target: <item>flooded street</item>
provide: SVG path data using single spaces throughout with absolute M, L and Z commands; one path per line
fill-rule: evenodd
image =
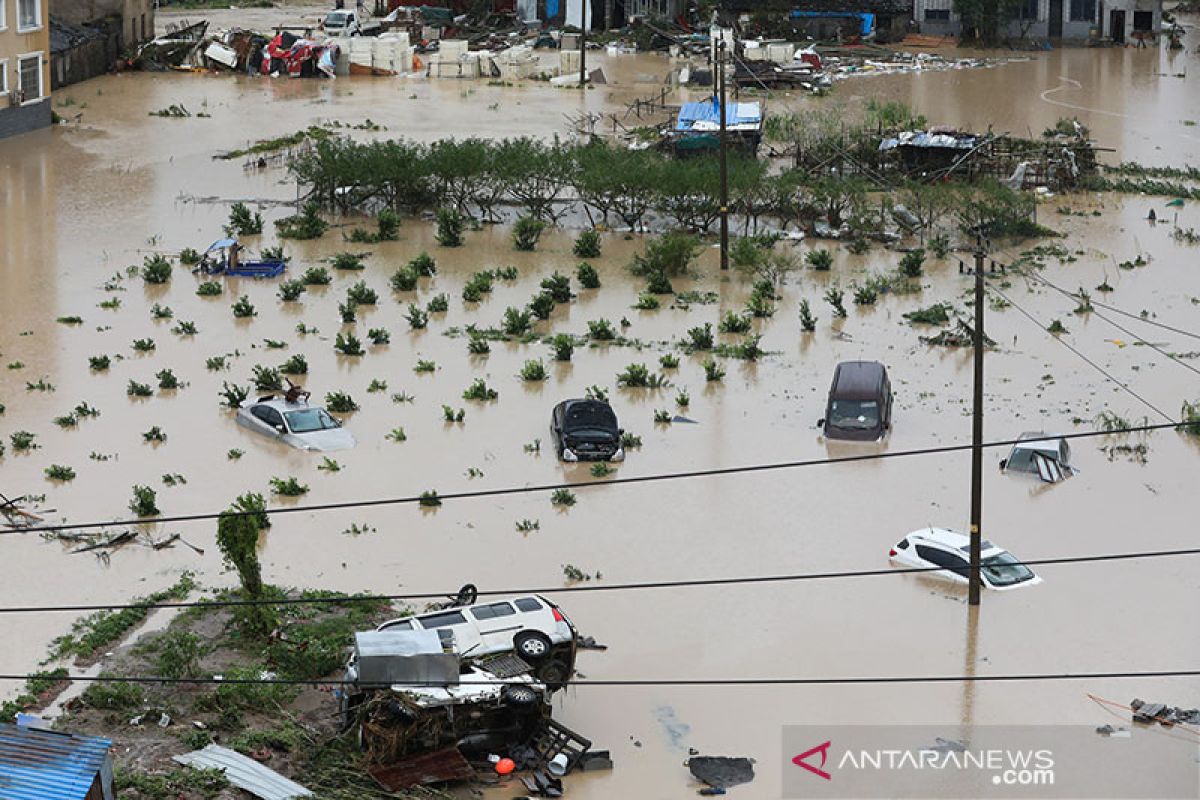
M 632 308 L 643 283 L 624 269 L 644 240 L 604 233 L 600 289 L 578 290 L 571 245 L 578 230 L 551 230 L 533 253 L 514 252 L 506 225 L 468 232 L 464 248 L 439 248 L 429 222 L 405 217 L 398 242 L 350 245 L 342 236 L 370 219 L 347 218 L 318 241 L 283 241 L 293 276 L 341 251 L 370 252 L 364 272 L 334 272 L 333 283 L 282 304 L 277 281 L 225 278 L 222 296 L 197 297 L 198 278 L 177 264 L 165 287 L 123 277 L 116 292 L 103 285 L 151 253 L 203 248 L 222 235 L 232 200 L 260 201 L 265 234 L 242 239 L 253 250 L 277 244 L 273 221 L 291 214 L 297 188 L 283 167 L 250 168 L 214 154 L 326 121 L 384 126 L 380 132 L 347 130 L 353 138 L 568 136 L 567 115 L 623 111 L 627 102 L 656 93 L 671 63 L 665 56 L 591 56 L 611 83 L 582 93 L 531 82 L 513 88 L 419 78 L 303 80 L 134 72 L 93 79 L 55 94 L 56 111 L 80 121 L 0 142 L 0 421 L 0 434 L 35 432 L 37 449 L 0 455 L 0 491 L 9 496 L 45 493 L 51 523 L 126 519 L 133 484 L 155 487 L 164 515 L 216 512 L 247 490 L 270 495 L 269 479 L 293 476 L 309 487 L 303 505 L 593 480 L 587 467 L 559 464 L 548 434 L 551 407 L 595 384 L 608 390 L 623 428 L 643 438 L 615 475 L 628 477 L 970 443 L 972 352 L 924 345 L 901 314 L 945 300 L 962 312 L 972 285 L 953 257 L 927 262 L 921 293 L 881 298 L 832 323 L 825 288 L 895 268 L 900 254 L 877 246 L 860 256 L 836 246 L 832 272 L 799 271 L 788 278 L 773 318 L 754 321 L 768 355 L 756 363 L 724 358 L 725 380 L 706 383 L 703 359 L 678 346 L 688 329 L 742 308 L 752 288 L 747 277 L 719 271 L 716 248 L 703 251 L 696 280 L 674 280 L 675 290 L 715 291 L 718 303 L 640 312 Z M 564 587 L 564 564 L 602 576 L 589 585 L 886 568 L 889 550 L 906 532 L 930 525 L 967 530 L 971 457 L 968 451 L 576 490 L 577 505 L 560 511 L 545 492 L 449 501 L 435 511 L 408 504 L 276 516 L 261 545 L 265 580 L 276 585 L 385 594 Z M 1197 559 L 1183 557 L 1037 567 L 1045 583 L 1029 590 L 987 593 L 972 625 L 964 586 L 917 575 L 554 595 L 580 629 L 610 647 L 579 658 L 585 679 L 642 681 L 1191 670 L 1200 658 L 1196 621 Z M 781 725 L 869 723 L 964 725 L 1111 722 L 1086 693 L 1124 702 L 1136 696 L 1194 706 L 1200 679 L 1174 679 L 793 686 L 575 686 L 556 699 L 556 718 L 613 753 L 614 771 L 570 778 L 571 798 L 692 796 L 683 767 L 688 750 L 756 758 L 758 777 L 738 797 L 780 796 Z M 856 110 L 868 98 L 903 100 L 935 124 L 1035 136 L 1062 116 L 1078 116 L 1112 163 L 1200 164 L 1200 34 L 1190 28 L 1185 51 L 1114 49 L 1002 54 L 1023 60 L 986 69 L 861 77 L 838 82 L 830 98 L 773 95 L 768 110 L 830 106 Z M 985 452 L 983 535 L 1025 560 L 1191 547 L 1200 445 L 1171 430 L 1126 440 L 1149 445 L 1145 465 L 1101 452 L 1111 436 L 1073 441 L 1078 476 L 1055 486 L 998 471 L 1003 447 Z M 1111 283 L 1103 302 L 1184 330 L 1200 332 L 1200 251 L 1145 221 L 1148 212 L 1200 229 L 1198 204 L 1165 209 L 1165 198 L 1086 194 L 1044 200 L 1038 221 L 1062 232 L 1074 262 L 1049 258 L 1043 277 L 1070 291 Z M 1007 440 L 1027 431 L 1089 430 L 1102 410 L 1139 424 L 1169 422 L 1104 377 L 1014 308 L 987 310 L 986 440 Z M 0 605 L 118 603 L 167 586 L 188 569 L 207 587 L 228 586 L 212 521 L 152 526 L 154 537 L 176 532 L 205 552 L 127 545 L 105 562 L 34 534 L 4 534 Z M 238 426 L 217 395 L 224 382 L 248 385 L 254 365 L 274 366 L 303 353 L 314 398 L 345 390 L 362 407 L 345 421 L 359 445 L 333 455 L 341 471 L 317 470 L 322 456 L 287 448 Z M 1005 294 L 1044 325 L 1058 318 L 1070 332 L 1061 338 L 1174 420 L 1183 401 L 1200 399 L 1200 377 L 1051 291 L 1013 275 Z M 556 362 L 548 345 L 493 342 L 491 354 L 476 357 L 450 328 L 497 326 L 507 306 L 523 306 L 554 270 L 570 275 L 579 296 L 534 330 L 586 334 L 588 320 L 629 321 L 620 334 L 642 345 L 578 347 L 571 363 Z M 858 358 L 885 362 L 896 390 L 894 429 L 881 446 L 827 445 L 817 428 L 835 364 Z M 70 629 L 73 615 L 0 614 L 0 674 L 36 669 L 52 639 Z M 616 374 L 671 352 L 681 356 L 669 390 L 619 388 Z M 1131 330 L 1199 368 L 1196 339 L 1120 319 Z M 425 249 L 439 269 L 414 292 L 392 292 L 389 275 Z M 472 272 L 511 265 L 520 273 L 474 305 L 460 294 Z M 334 352 L 336 332 L 384 327 L 392 341 L 352 358 Z M 341 327 L 337 306 L 360 279 L 381 295 L 352 328 Z M 151 383 L 167 367 L 187 385 L 140 400 L 125 395 L 129 380 Z M 405 309 L 447 293 L 450 310 L 410 332 Z M 102 413 L 64 430 L 51 422 L 84 400 Z M 499 392 L 496 402 L 463 401 L 462 392 L 477 377 Z M 176 102 L 211 117 L 166 120 L 148 114 Z M 819 320 L 816 333 L 801 333 L 796 309 L 807 298 Z M 544 359 L 549 380 L 523 383 L 521 365 Z M 63 484 L 43 477 L 51 463 L 72 466 L 78 477 Z M 235 320 L 229 306 L 245 294 L 258 316 Z M 683 414 L 697 423 L 655 424 L 657 409 Z M 463 423 L 443 422 L 442 405 L 466 409 Z M 92 372 L 88 357 L 110 355 L 111 370 Z M 142 441 L 152 425 L 168 434 L 162 445 Z M 179 320 L 194 321 L 196 336 L 170 333 Z M 208 371 L 205 359 L 224 354 L 228 369 Z M 142 355 L 130 343 L 149 336 L 157 347 Z M 152 319 L 154 304 L 171 308 L 174 320 Z M 415 373 L 419 359 L 436 361 L 434 373 Z M 44 377 L 54 391 L 26 389 Z M 1146 267 L 1118 268 L 1142 254 Z M 1008 262 L 1024 247 L 992 255 Z

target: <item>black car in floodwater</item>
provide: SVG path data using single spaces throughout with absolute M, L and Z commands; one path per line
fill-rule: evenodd
M 557 404 L 552 412 L 551 432 L 558 457 L 564 461 L 622 461 L 625 455 L 621 441 L 623 431 L 619 427 L 615 413 L 607 402 L 591 399 L 568 399 Z
M 892 393 L 886 368 L 880 362 L 866 361 L 840 362 L 835 370 L 824 419 L 818 422 L 829 439 L 874 441 L 883 437 L 891 425 Z

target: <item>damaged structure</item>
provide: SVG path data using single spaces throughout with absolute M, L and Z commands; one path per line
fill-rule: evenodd
M 591 743 L 552 719 L 551 696 L 573 676 L 578 636 L 569 619 L 550 601 L 539 595 L 478 602 L 472 586 L 466 586 L 450 606 L 381 624 L 376 630 L 357 632 L 339 700 L 344 727 L 357 730 L 375 781 L 390 790 L 469 779 L 477 773 L 473 764 L 489 765 L 507 761 L 506 770 L 532 770 L 527 786 L 535 794 L 586 761 L 607 761 L 607 755 L 591 754 Z

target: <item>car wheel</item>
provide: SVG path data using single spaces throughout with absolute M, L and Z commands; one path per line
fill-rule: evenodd
M 457 607 L 473 605 L 478 599 L 478 590 L 476 586 L 468 583 L 461 587 L 455 597 L 452 605 Z
M 550 656 L 551 648 L 551 642 L 548 636 L 538 631 L 522 631 L 515 635 L 513 640 L 514 648 L 519 656 L 527 662 L 536 665 L 544 661 Z
M 553 691 L 563 688 L 566 684 L 570 677 L 567 664 L 558 659 L 552 659 L 543 664 L 536 672 L 537 678 Z
M 538 693 L 530 687 L 521 685 L 509 685 L 504 688 L 502 695 L 503 702 L 510 707 L 525 708 L 535 705 L 539 699 Z

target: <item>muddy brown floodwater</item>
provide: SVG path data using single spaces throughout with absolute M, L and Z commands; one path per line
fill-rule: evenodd
M 690 392 L 689 424 L 654 425 L 654 409 L 675 409 L 675 390 L 618 389 L 614 376 L 630 362 L 656 363 L 688 329 L 745 304 L 749 282 L 717 271 L 715 250 L 702 254 L 698 278 L 675 286 L 716 292 L 718 303 L 647 312 L 631 309 L 639 287 L 622 268 L 641 243 L 606 234 L 599 290 L 583 291 L 538 331 L 585 333 L 588 319 L 630 320 L 626 334 L 647 346 L 579 348 L 572 363 L 553 363 L 544 344 L 496 343 L 488 357 L 471 357 L 449 326 L 497 324 L 506 306 L 523 305 L 550 271 L 573 271 L 572 232 L 551 232 L 535 253 L 513 253 L 504 227 L 471 232 L 463 249 L 437 248 L 427 223 L 406 219 L 400 241 L 367 247 L 344 244 L 340 227 L 318 241 L 286 243 L 294 273 L 340 250 L 371 250 L 366 269 L 281 305 L 274 281 L 226 280 L 222 297 L 201 298 L 183 267 L 161 288 L 128 278 L 112 293 L 103 284 L 150 252 L 203 247 L 220 235 L 231 199 L 294 200 L 295 188 L 282 169 L 250 171 L 213 153 L 327 120 L 380 122 L 387 131 L 354 136 L 563 135 L 566 113 L 613 110 L 654 91 L 670 64 L 663 56 L 597 58 L 615 84 L 581 94 L 536 84 L 510 88 L 408 79 L 292 80 L 182 74 L 123 74 L 96 79 L 55 94 L 81 122 L 0 142 L 0 361 L 0 381 L 0 432 L 34 431 L 39 448 L 0 456 L 0 490 L 9 495 L 45 492 L 54 522 L 124 518 L 132 483 L 154 486 L 165 514 L 218 511 L 242 491 L 269 492 L 269 478 L 294 476 L 310 487 L 305 504 L 589 479 L 587 467 L 562 467 L 547 447 L 551 405 L 594 384 L 608 388 L 624 428 L 642 436 L 618 476 L 806 459 L 863 451 L 824 445 L 816 427 L 834 364 L 853 357 L 884 360 L 898 392 L 894 429 L 883 451 L 970 441 L 970 353 L 923 346 L 900 314 L 945 299 L 961 310 L 968 284 L 952 259 L 929 264 L 920 295 L 888 296 L 833 323 L 823 290 L 895 266 L 896 253 L 878 248 L 858 257 L 839 250 L 832 273 L 791 276 L 774 317 L 754 324 L 769 355 L 756 364 L 728 360 L 723 383 L 706 384 L 699 355 L 685 356 L 670 380 Z M 468 580 L 486 589 L 562 586 L 565 563 L 618 582 L 880 568 L 902 534 L 928 524 L 966 528 L 970 457 L 963 453 L 580 490 L 576 506 L 560 512 L 543 493 L 451 502 L 432 512 L 409 505 L 278 516 L 261 544 L 266 578 L 277 584 L 391 593 L 451 590 Z M 582 630 L 610 646 L 581 656 L 579 670 L 592 680 L 979 674 L 1191 669 L 1200 658 L 1194 557 L 1041 567 L 1042 586 L 987 596 L 973 626 L 957 586 L 913 576 L 556 596 Z M 561 721 L 614 752 L 614 772 L 571 779 L 573 798 L 690 795 L 686 751 L 755 757 L 759 776 L 738 797 L 780 795 L 780 726 L 790 723 L 935 723 L 953 735 L 966 724 L 1109 722 L 1084 693 L 1195 704 L 1198 680 L 756 687 L 577 687 L 555 702 Z M 773 97 L 772 108 L 838 103 L 854 110 L 867 96 L 907 100 L 934 122 L 1035 134 L 1062 115 L 1077 115 L 1116 159 L 1166 165 L 1200 161 L 1195 29 L 1184 55 L 1152 50 L 1062 50 L 990 69 L 858 78 L 839 83 L 832 98 Z M 984 535 L 1026 559 L 1193 546 L 1198 446 L 1172 430 L 1149 436 L 1147 464 L 1108 458 L 1097 438 L 1073 445 L 1081 475 L 1051 488 L 998 472 L 999 450 L 986 453 Z M 1070 290 L 1110 282 L 1110 304 L 1200 332 L 1198 252 L 1143 221 L 1150 207 L 1172 215 L 1159 198 L 1084 195 L 1042 203 L 1041 220 L 1065 232 L 1074 262 L 1049 261 L 1044 275 Z M 988 311 L 987 439 L 1004 439 L 1029 430 L 1066 431 L 1108 409 L 1132 420 L 1162 421 L 1013 309 Z M 209 585 L 227 585 L 210 522 L 162 526 L 206 550 L 123 548 L 107 563 L 31 534 L 4 535 L 0 604 L 118 602 L 165 586 L 187 568 Z M 308 357 L 310 389 L 348 391 L 363 407 L 346 420 L 360 444 L 336 456 L 340 472 L 317 471 L 321 459 L 250 435 L 217 402 L 223 380 L 246 384 L 254 364 L 276 365 L 297 352 Z M 1200 378 L 1093 316 L 1072 315 L 1073 301 L 1013 277 L 1009 295 L 1043 324 L 1061 318 L 1070 343 L 1171 417 L 1200 394 Z M 71 615 L 0 615 L 0 674 L 32 670 Z M 357 331 L 387 327 L 392 342 L 353 359 L 334 353 L 338 303 L 359 279 L 381 292 L 379 307 L 361 310 Z M 411 294 L 392 293 L 389 272 L 425 248 L 437 257 L 439 272 Z M 476 306 L 464 307 L 459 292 L 472 271 L 512 264 L 521 272 Z M 124 388 L 169 366 L 187 386 L 133 401 Z M 400 314 L 444 291 L 451 310 L 413 333 Z M 1148 339 L 1198 365 L 1195 340 L 1126 321 Z M 182 339 L 149 313 L 158 302 L 200 330 Z M 64 431 L 51 422 L 85 399 L 102 413 Z M 478 376 L 501 393 L 494 403 L 463 402 L 460 392 Z M 523 361 L 545 358 L 550 379 L 531 386 L 516 377 Z M 179 120 L 147 116 L 172 102 L 212 116 Z M 799 300 L 808 298 L 820 320 L 815 334 L 799 332 Z M 272 222 L 290 209 L 265 206 L 268 234 L 246 240 L 252 248 L 275 243 Z M 244 293 L 259 310 L 252 320 L 234 321 L 229 305 Z M 79 473 L 67 484 L 46 481 L 42 470 L 57 462 Z M 443 423 L 441 405 L 466 408 L 464 424 Z M 226 372 L 207 372 L 205 358 L 232 353 Z M 90 373 L 88 356 L 114 356 L 109 372 Z M 169 439 L 152 447 L 139 434 L 157 424 Z M 1192 203 L 1177 212 L 1182 227 L 1200 227 Z M 1129 271 L 1115 266 L 1141 253 L 1150 263 Z M 158 343 L 147 356 L 130 348 L 142 336 Z M 417 359 L 435 360 L 436 373 L 415 374 Z M 188 483 L 168 489 L 160 476 L 181 473 Z M 517 533 L 521 519 L 538 520 L 539 531 Z M 55 324 L 64 314 L 84 317 L 83 326 Z M 286 340 L 287 350 L 267 350 L 264 339 Z M 44 376 L 54 392 L 26 390 Z M 407 442 L 384 439 L 402 425 Z M 320 333 L 296 335 L 301 320 Z M 1065 204 L 1086 216 L 1055 214 Z

